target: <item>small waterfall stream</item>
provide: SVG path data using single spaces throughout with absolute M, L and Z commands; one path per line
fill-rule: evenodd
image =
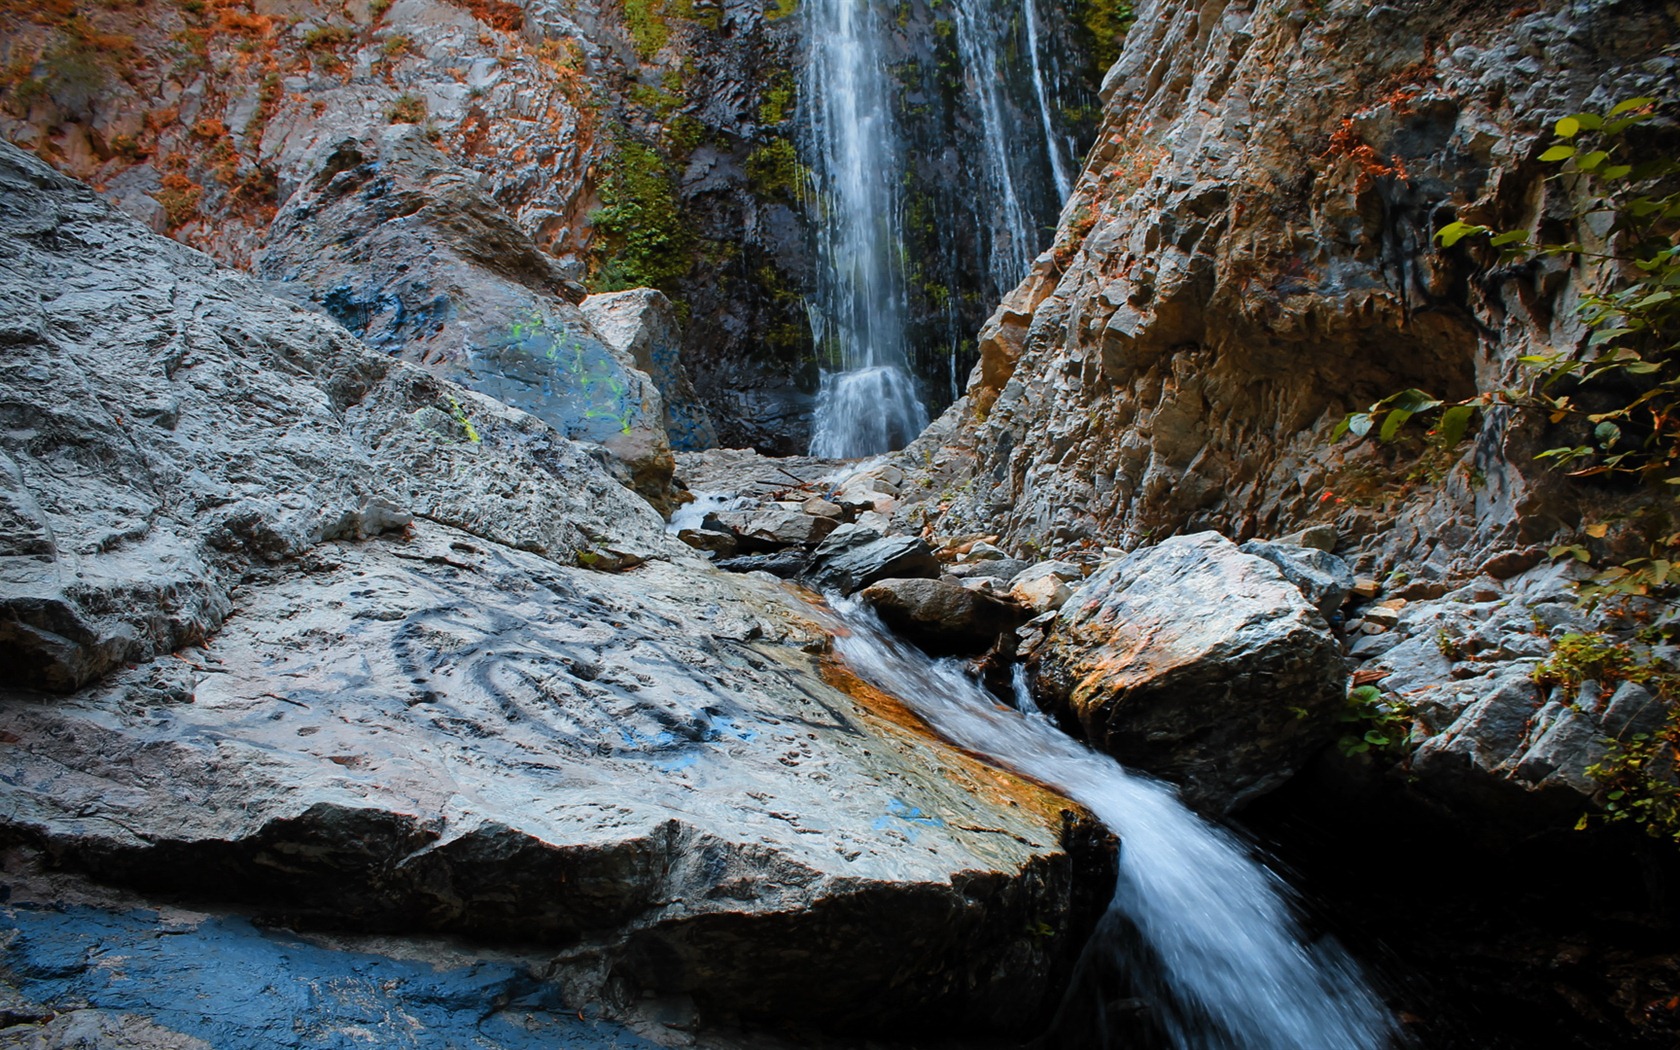
M 836 650 L 856 673 L 902 700 L 951 741 L 1065 793 L 1095 813 L 1120 838 L 1119 877 L 1105 928 L 1113 942 L 1091 947 L 1125 953 L 1137 997 L 1144 1001 L 1153 1028 L 1174 1050 L 1381 1050 L 1395 1040 L 1393 1022 L 1354 964 L 1336 945 L 1307 937 L 1294 913 L 1289 888 L 1231 834 L 1199 818 L 1180 802 L 1169 785 L 1125 771 L 1117 762 L 1065 736 L 1035 709 L 1020 680 L 1022 713 L 1002 707 L 954 661 L 936 661 L 892 639 L 867 610 L 850 601 L 835 603 L 845 625 L 836 638 Z

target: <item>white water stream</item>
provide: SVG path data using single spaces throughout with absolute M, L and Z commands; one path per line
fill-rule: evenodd
M 1146 979 L 1132 980 L 1154 1023 L 1175 1050 L 1380 1050 L 1394 1042 L 1395 1025 L 1354 964 L 1335 944 L 1308 938 L 1295 914 L 1290 890 L 1233 835 L 1191 813 L 1168 785 L 1133 773 L 1063 734 L 1033 707 L 1024 682 L 1018 683 L 1024 714 L 1001 706 L 954 661 L 937 661 L 892 639 L 870 614 L 852 602 L 836 602 L 845 624 L 835 648 L 854 672 L 908 704 L 949 740 L 1061 791 L 1087 807 L 1120 838 L 1119 875 L 1107 928 L 1117 932 L 1113 945 L 1093 945 L 1125 952 L 1128 967 L 1155 969 Z

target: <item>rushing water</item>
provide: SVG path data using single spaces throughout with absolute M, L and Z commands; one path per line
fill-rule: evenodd
M 801 158 L 811 171 L 818 266 L 809 312 L 818 355 L 826 362 L 810 448 L 813 455 L 847 459 L 900 448 L 925 427 L 928 415 L 912 374 L 912 363 L 932 380 L 931 355 L 944 355 L 951 397 L 957 394 L 959 346 L 970 346 L 979 318 L 962 316 L 967 303 L 994 303 L 1018 283 L 1045 242 L 1070 185 L 1071 151 L 1059 117 L 1052 48 L 1036 4 L 1016 0 L 961 0 L 931 7 L 925 23 L 880 0 L 804 0 L 806 50 L 801 81 Z M 951 111 L 929 117 L 945 103 L 932 97 L 949 90 Z M 943 314 L 943 323 L 930 324 L 930 314 Z
M 885 435 L 916 434 L 927 421 L 909 373 L 905 345 L 906 283 L 898 248 L 905 240 L 898 189 L 905 163 L 892 110 L 894 85 L 883 61 L 887 30 L 879 6 L 858 0 L 806 0 L 807 52 L 801 96 L 808 101 L 805 144 L 819 207 L 817 242 L 820 265 L 812 316 L 818 348 L 838 347 L 842 374 L 826 376 L 821 391 L 811 450 L 817 456 L 848 458 L 875 454 L 895 447 L 881 443 Z
M 1142 1000 L 1154 1037 L 1179 1050 L 1378 1050 L 1393 1043 L 1394 1024 L 1353 963 L 1334 943 L 1308 938 L 1295 914 L 1288 887 L 1231 834 L 1199 818 L 1180 802 L 1169 785 L 1135 774 L 1061 733 L 1033 707 L 1024 682 L 1018 682 L 1024 714 L 1002 707 L 954 661 L 936 661 L 890 638 L 867 611 L 846 602 L 838 603 L 847 626 L 835 642 L 840 655 L 861 676 L 907 703 L 949 740 L 1059 790 L 1083 804 L 1120 837 L 1119 876 L 1105 928 L 1111 940 L 1091 948 L 1126 953 L 1133 995 Z

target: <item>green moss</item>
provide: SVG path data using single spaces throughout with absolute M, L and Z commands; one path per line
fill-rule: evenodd
M 777 75 L 765 92 L 758 110 L 759 123 L 766 126 L 774 126 L 783 123 L 788 117 L 795 98 L 795 90 L 791 74 L 784 71 Z
M 626 23 L 636 47 L 638 53 L 643 60 L 651 60 L 669 41 L 670 31 L 667 19 L 666 0 L 624 0 L 624 12 Z
M 748 157 L 745 167 L 753 194 L 765 199 L 798 200 L 807 180 L 807 171 L 798 160 L 792 141 L 778 138 L 757 149 Z
M 622 144 L 599 191 L 603 207 L 591 214 L 597 236 L 593 291 L 612 291 L 644 286 L 666 288 L 689 271 L 693 260 L 693 237 L 682 216 L 669 165 L 657 150 L 641 143 L 629 142 Z
M 1135 20 L 1135 14 L 1131 0 L 1079 0 L 1078 19 L 1092 38 L 1092 56 L 1099 72 L 1105 72 L 1118 58 L 1124 37 Z
M 769 0 L 768 6 L 764 10 L 764 17 L 768 20 L 773 21 L 794 14 L 797 10 L 799 0 Z

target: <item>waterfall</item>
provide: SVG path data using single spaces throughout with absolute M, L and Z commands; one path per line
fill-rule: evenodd
M 812 312 L 814 335 L 820 353 L 838 352 L 840 371 L 823 376 L 811 449 L 812 455 L 841 458 L 872 455 L 900 447 L 927 425 L 927 418 L 909 373 L 905 342 L 906 285 L 901 249 L 904 239 L 898 186 L 905 164 L 892 111 L 894 86 L 882 57 L 886 46 L 886 30 L 877 6 L 865 0 L 807 0 L 807 52 L 802 88 L 807 116 L 804 129 L 818 211 L 817 242 L 819 269 Z
M 954 661 L 936 661 L 889 638 L 872 615 L 853 603 L 841 602 L 845 627 L 835 641 L 838 653 L 858 675 L 902 700 L 951 741 L 1056 789 L 1083 804 L 1120 837 L 1119 875 L 1108 917 L 1101 926 L 1110 936 L 1086 949 L 1120 952 L 1156 1039 L 1179 1050 L 1294 1050 L 1301 1048 L 1380 1050 L 1395 1041 L 1394 1024 L 1353 963 L 1336 945 L 1307 937 L 1295 915 L 1288 887 L 1229 833 L 1195 816 L 1164 783 L 1128 772 L 1117 763 L 1064 735 L 1035 710 L 1020 678 L 1023 714 L 1003 708 Z
M 912 368 L 931 391 L 959 392 L 958 347 L 973 336 L 988 309 L 1021 280 L 1045 243 L 1071 184 L 1068 141 L 1058 128 L 1051 37 L 1035 4 L 1013 0 L 966 0 L 897 9 L 881 0 L 806 0 L 801 6 L 806 44 L 801 80 L 800 155 L 810 172 L 818 266 L 808 314 L 823 372 L 810 447 L 813 455 L 851 459 L 901 448 L 927 425 L 927 413 Z
M 1038 21 L 1037 0 L 1024 0 L 1023 7 L 1032 71 L 1032 80 L 1045 147 L 1055 183 L 1058 202 L 1064 202 L 1071 193 L 1070 161 L 1064 157 L 1064 147 L 1051 116 L 1051 85 L 1046 75 Z

